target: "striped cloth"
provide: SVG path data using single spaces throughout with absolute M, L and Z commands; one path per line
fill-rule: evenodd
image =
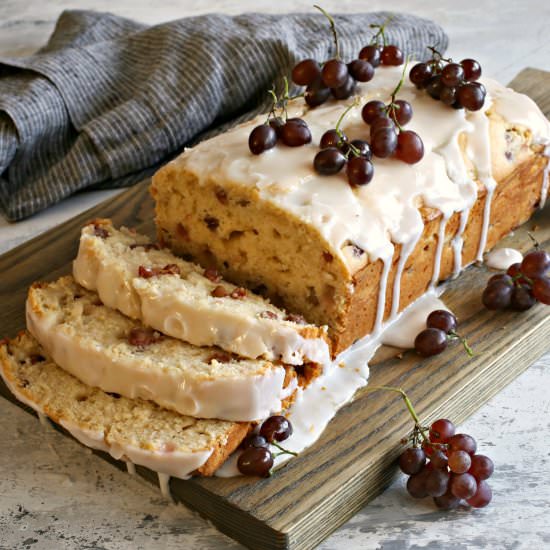
M 31 57 L 0 59 L 0 208 L 9 221 L 23 219 L 80 190 L 128 186 L 150 174 L 187 144 L 222 130 L 268 108 L 267 90 L 299 60 L 309 56 L 323 61 L 331 56 L 332 42 L 326 19 L 320 14 L 265 15 L 249 14 L 233 17 L 215 14 L 188 18 L 150 27 L 110 14 L 85 11 L 67 11 L 62 14 L 47 45 Z M 426 58 L 428 45 L 437 45 L 442 52 L 447 47 L 447 38 L 441 28 L 432 22 L 409 15 L 394 14 L 388 30 L 389 39 L 417 58 Z M 385 22 L 390 13 L 379 13 L 335 16 L 343 59 L 352 59 L 374 34 L 368 24 Z

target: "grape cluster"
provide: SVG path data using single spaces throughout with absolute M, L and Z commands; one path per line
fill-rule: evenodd
M 481 508 L 488 505 L 492 498 L 492 491 L 486 480 L 492 475 L 494 468 L 492 460 L 484 455 L 476 454 L 477 444 L 474 438 L 466 434 L 455 434 L 455 426 L 449 419 L 439 419 L 429 427 L 429 436 L 424 435 L 425 429 L 416 426 L 412 437 L 414 446 L 405 450 L 399 458 L 400 469 L 406 474 L 410 476 L 407 482 L 407 490 L 413 498 L 424 498 L 430 495 L 438 507 L 446 510 L 455 508 L 464 501 L 474 508 Z M 421 446 L 419 439 L 424 439 Z
M 380 158 L 387 158 L 393 156 L 400 160 L 409 164 L 414 164 L 420 161 L 424 154 L 424 146 L 422 140 L 418 134 L 411 130 L 403 130 L 403 126 L 411 120 L 413 115 L 413 109 L 409 102 L 395 99 L 396 93 L 401 86 L 401 82 L 393 93 L 389 105 L 379 100 L 371 100 L 364 105 L 362 111 L 362 118 L 370 128 L 370 144 L 373 155 Z
M 334 129 L 327 130 L 320 139 L 320 150 L 315 156 L 313 164 L 315 171 L 322 175 L 332 175 L 341 171 L 345 165 L 348 181 L 353 186 L 360 186 L 368 184 L 372 179 L 374 172 L 374 168 L 371 161 L 372 153 L 368 142 L 360 139 L 350 140 L 340 129 L 340 125 L 346 115 L 357 103 L 353 103 L 341 115 Z
M 282 450 L 280 454 L 286 453 L 296 455 L 279 447 L 278 443 L 287 439 L 292 435 L 293 431 L 292 425 L 286 417 L 279 415 L 275 415 L 270 417 L 263 422 L 258 433 L 252 433 L 245 439 L 242 445 L 243 452 L 238 459 L 237 465 L 238 469 L 242 474 L 246 475 L 262 477 L 269 477 L 274 463 L 274 458 L 279 455 L 274 455 L 270 449 L 270 444 Z
M 372 24 L 371 28 L 378 29 L 370 44 L 361 49 L 357 58 L 346 64 L 340 57 L 339 52 L 338 36 L 333 18 L 321 8 L 315 6 L 327 17 L 333 35 L 335 47 L 335 57 L 323 63 L 310 58 L 300 61 L 293 69 L 291 75 L 292 81 L 299 86 L 306 86 L 304 98 L 309 107 L 316 107 L 326 102 L 331 96 L 337 99 L 347 99 L 352 96 L 356 89 L 357 82 L 369 82 L 373 77 L 377 66 L 381 65 L 397 66 L 403 64 L 404 60 L 403 52 L 396 45 L 386 44 L 385 29 L 387 22 L 382 25 Z M 378 41 L 382 39 L 382 45 L 379 45 Z M 358 160 L 356 164 L 361 164 Z
M 475 59 L 465 59 L 456 64 L 449 59 L 444 59 L 434 48 L 430 48 L 433 54 L 432 59 L 426 62 L 419 63 L 412 67 L 409 77 L 412 83 L 419 89 L 424 89 L 433 99 L 440 100 L 445 104 L 457 109 L 464 108 L 471 111 L 477 111 L 483 107 L 486 95 L 486 89 L 481 83 L 477 82 L 482 72 L 480 64 Z
M 538 248 L 525 255 L 521 263 L 512 264 L 505 273 L 497 274 L 490 278 L 482 295 L 482 302 L 487 309 L 498 310 L 510 308 L 517 311 L 525 311 L 531 308 L 537 301 L 550 306 L 550 254 Z
M 415 339 L 414 346 L 417 353 L 424 357 L 428 357 L 442 353 L 451 341 L 458 340 L 462 343 L 467 353 L 472 357 L 473 353 L 466 340 L 456 332 L 457 326 L 457 319 L 452 313 L 446 310 L 434 310 L 428 316 L 426 322 L 427 328 L 421 331 Z
M 276 95 L 274 90 L 270 90 L 273 100 L 272 106 L 267 118 L 266 122 L 255 127 L 250 134 L 248 142 L 250 151 L 255 155 L 259 155 L 268 150 L 273 148 L 280 141 L 290 147 L 298 147 L 311 142 L 312 138 L 311 132 L 307 124 L 303 119 L 296 117 L 288 118 L 286 108 L 287 103 L 290 99 L 288 89 L 288 82 L 285 78 L 284 83 L 284 90 L 280 97 Z M 275 114 L 278 108 L 281 112 L 282 117 Z

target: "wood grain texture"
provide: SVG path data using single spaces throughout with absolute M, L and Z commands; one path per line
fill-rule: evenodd
M 384 392 L 368 393 L 361 391 L 352 402 L 341 410 L 315 445 L 291 461 L 272 478 L 260 481 L 245 478 L 221 479 L 171 480 L 173 496 L 199 511 L 226 533 L 252 548 L 265 549 L 311 549 L 383 490 L 395 474 L 395 459 L 400 450 L 399 440 L 410 430 L 411 424 L 399 397 Z M 425 422 L 445 414 L 460 423 L 550 348 L 550 319 L 546 308 L 538 306 L 522 314 L 510 312 L 488 312 L 481 307 L 480 295 L 489 274 L 484 267 L 472 267 L 449 285 L 444 299 L 461 320 L 460 329 L 475 349 L 476 356 L 469 360 L 459 346 L 453 346 L 439 357 L 421 361 L 410 351 L 399 359 L 393 350 L 383 349 L 371 371 L 370 385 L 393 385 L 405 388 Z M 70 264 L 75 255 L 80 227 L 93 217 L 111 217 L 116 224 L 126 224 L 153 235 L 152 202 L 147 193 L 147 181 L 0 257 L 2 310 L 0 314 L 0 334 L 12 336 L 24 326 L 24 302 L 28 285 L 36 279 L 52 279 L 70 271 Z M 533 97 L 548 116 L 550 112 L 550 74 L 526 68 L 510 86 Z M 548 206 L 506 240 L 509 245 L 525 251 L 532 245 L 526 231 L 531 230 L 539 241 L 550 248 L 550 210 Z M 139 474 L 156 483 L 156 474 L 138 466 Z M 0 392 L 10 399 L 9 391 L 2 385 Z

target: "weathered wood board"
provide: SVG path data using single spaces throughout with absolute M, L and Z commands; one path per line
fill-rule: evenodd
M 311 549 L 383 490 L 395 474 L 395 460 L 400 448 L 399 440 L 411 429 L 410 420 L 398 396 L 384 392 L 366 394 L 360 391 L 352 403 L 340 410 L 318 442 L 267 480 L 241 478 L 223 479 L 171 480 L 172 495 L 202 513 L 225 533 L 253 549 Z M 548 308 L 539 305 L 524 313 L 486 311 L 481 305 L 480 296 L 489 274 L 484 267 L 473 267 L 448 285 L 444 300 L 459 317 L 461 332 L 475 349 L 477 355 L 470 360 L 457 344 L 438 357 L 422 361 L 411 351 L 400 358 L 385 348 L 371 370 L 370 385 L 400 386 L 408 392 L 420 416 L 427 422 L 443 414 L 459 423 L 464 420 L 550 348 L 550 317 Z M 52 279 L 70 271 L 70 263 L 76 253 L 79 230 L 84 222 L 95 217 L 110 217 L 118 224 L 126 224 L 153 235 L 152 204 L 145 182 L 102 204 L 0 257 L 1 284 L 0 335 L 12 336 L 24 326 L 24 302 L 28 285 L 38 279 Z M 512 87 L 532 96 L 546 113 L 550 115 L 550 74 L 526 68 L 512 83 Z M 540 242 L 550 248 L 550 205 L 506 240 L 509 245 L 525 251 L 532 245 L 526 231 L 531 231 Z M 155 482 L 157 477 L 145 468 L 137 467 L 139 474 Z M 5 386 L 0 384 L 0 394 L 13 400 Z M 114 463 L 106 454 L 97 453 Z

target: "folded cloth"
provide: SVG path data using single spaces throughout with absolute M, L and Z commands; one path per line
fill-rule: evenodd
M 322 14 L 267 15 L 252 13 L 234 17 L 215 14 L 186 18 L 150 27 L 111 14 L 86 11 L 65 11 L 60 17 L 48 44 L 31 57 L 0 59 L 0 209 L 9 220 L 21 220 L 80 190 L 127 186 L 140 180 L 192 141 L 226 128 L 268 108 L 268 88 L 284 75 L 288 75 L 296 62 L 309 56 L 323 61 L 333 55 L 332 35 Z M 410 15 L 394 14 L 387 31 L 388 39 L 416 58 L 425 58 L 430 45 L 446 50 L 447 38 L 441 28 L 432 22 Z M 374 35 L 371 23 L 382 23 L 391 15 L 386 12 L 335 16 L 343 60 L 352 60 Z

